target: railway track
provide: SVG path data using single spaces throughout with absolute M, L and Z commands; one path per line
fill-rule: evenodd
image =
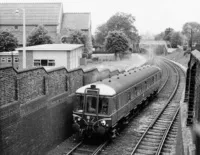
M 95 155 L 99 154 L 102 150 L 108 143 L 108 141 L 106 141 L 98 145 L 93 145 L 85 143 L 83 142 L 85 141 L 82 141 L 79 143 L 69 151 L 63 154 L 64 155 Z
M 176 84 L 172 94 L 171 95 L 163 109 L 158 114 L 151 124 L 146 128 L 145 132 L 144 132 L 131 153 L 131 155 L 152 154 L 157 155 L 170 153 L 172 149 L 171 149 L 174 144 L 175 144 L 176 134 L 178 130 L 178 121 L 179 105 L 179 101 L 177 104 L 176 94 L 180 96 L 181 95 L 177 92 L 179 87 L 180 81 L 180 75 L 179 75 L 181 71 L 174 65 L 167 63 L 169 65 L 175 70 L 177 79 L 176 80 Z

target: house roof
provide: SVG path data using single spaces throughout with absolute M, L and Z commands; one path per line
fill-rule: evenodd
M 194 50 L 191 52 L 194 57 L 196 57 L 200 62 L 200 52 L 198 50 Z
M 90 13 L 64 13 L 63 15 L 62 28 L 78 29 L 90 29 Z
M 12 51 L 8 52 L 0 52 L 0 55 L 5 55 L 3 56 L 8 55 L 18 55 L 18 51 Z
M 24 48 L 27 50 L 37 50 L 48 51 L 52 50 L 56 51 L 60 50 L 69 51 L 85 46 L 82 44 L 45 44 L 41 45 L 31 46 Z M 19 48 L 16 50 L 20 51 L 24 49 L 23 48 Z
M 25 9 L 26 23 L 26 25 L 36 25 L 40 24 L 47 25 L 58 25 L 60 19 L 62 8 L 62 3 L 0 3 L 0 25 L 22 25 L 23 17 L 23 13 L 21 9 Z M 16 11 L 17 10 L 19 10 L 19 14 L 17 16 Z

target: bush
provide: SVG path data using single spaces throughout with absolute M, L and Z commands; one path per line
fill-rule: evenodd
M 84 52 L 83 54 L 82 52 L 82 58 L 87 58 L 88 57 L 88 53 Z
M 92 60 L 94 61 L 98 61 L 100 59 L 97 57 L 93 57 Z

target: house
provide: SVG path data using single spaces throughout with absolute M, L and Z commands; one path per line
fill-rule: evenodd
M 82 56 L 83 51 L 84 49 L 84 45 L 82 44 L 43 44 L 45 45 L 30 46 L 25 48 L 26 52 L 26 68 L 30 68 L 38 66 L 42 66 L 46 69 L 50 69 L 55 67 L 59 67 L 63 66 L 67 68 L 68 69 L 72 69 L 76 68 L 80 66 L 80 59 Z M 19 48 L 17 49 L 19 52 L 19 69 L 22 69 L 22 62 L 23 52 L 23 48 Z
M 62 21 L 61 32 L 61 39 L 67 36 L 66 29 L 72 29 L 79 30 L 86 34 L 88 36 L 88 40 L 86 40 L 86 47 L 90 53 L 91 51 L 92 53 L 92 42 L 91 25 L 91 14 L 89 13 L 63 13 Z
M 0 52 L 0 68 L 5 67 L 13 66 L 14 68 L 18 69 L 19 62 L 18 55 L 18 51 L 13 51 L 9 52 Z
M 48 34 L 52 37 L 54 43 L 61 43 L 61 39 L 67 35 L 65 31 L 66 28 L 80 30 L 88 35 L 88 39 L 86 45 L 87 48 L 89 52 L 92 52 L 92 46 L 91 23 L 91 14 L 89 13 L 63 13 L 63 7 L 62 3 L 0 3 L 0 30 L 8 30 L 18 38 L 19 44 L 22 44 L 23 26 L 23 8 L 25 12 L 26 32 L 26 37 L 28 36 L 33 29 L 39 25 L 44 25 L 47 30 L 48 30 Z M 19 13 L 15 14 L 17 9 Z
M 62 3 L 0 3 L 0 29 L 3 30 L 7 30 L 9 31 L 16 36 L 19 42 L 19 44 L 22 44 L 23 26 L 23 8 L 25 12 L 26 33 L 27 37 L 33 29 L 39 25 L 44 25 L 45 27 L 48 31 L 48 33 L 52 38 L 55 42 L 57 36 L 60 32 L 62 19 L 63 9 Z M 18 9 L 18 14 L 17 12 Z

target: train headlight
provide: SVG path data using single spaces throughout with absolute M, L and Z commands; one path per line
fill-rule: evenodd
M 87 120 L 91 119 L 90 118 L 90 116 L 87 116 Z
M 101 123 L 104 127 L 106 125 L 106 121 L 104 120 L 102 120 Z

